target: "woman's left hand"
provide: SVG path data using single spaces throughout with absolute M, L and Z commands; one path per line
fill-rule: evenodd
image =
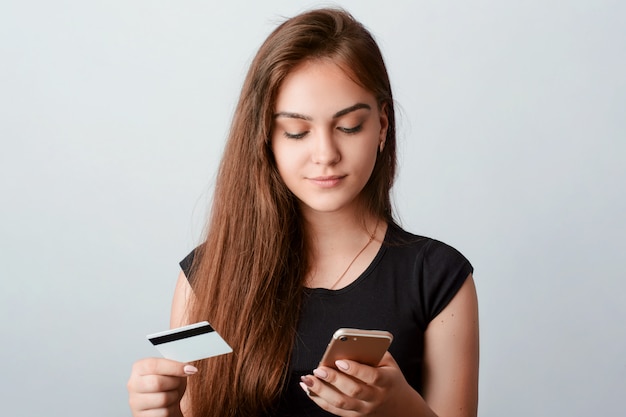
M 406 408 L 410 398 L 419 394 L 410 387 L 397 364 L 389 352 L 386 352 L 378 367 L 373 367 L 348 360 L 340 360 L 335 363 L 337 369 L 322 366 L 315 369 L 312 374 L 302 377 L 301 387 L 307 392 L 312 400 L 325 410 L 340 416 L 398 416 L 404 414 L 411 415 L 411 410 Z

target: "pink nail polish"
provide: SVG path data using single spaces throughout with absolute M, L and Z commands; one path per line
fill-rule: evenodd
M 309 378 L 306 376 L 301 376 L 301 381 L 308 387 L 312 387 L 313 385 L 313 381 Z
M 185 365 L 183 369 L 184 369 L 185 374 L 190 375 L 192 375 L 198 372 L 198 369 L 195 367 L 191 365 Z
M 313 374 L 317 377 L 321 379 L 326 379 L 328 376 L 327 372 L 325 370 L 321 369 L 318 368 L 313 371 Z
M 336 366 L 340 369 L 345 371 L 349 369 L 349 367 L 348 363 L 342 360 L 337 360 L 335 363 Z
M 308 396 L 311 396 L 311 391 L 310 393 L 309 387 L 308 387 L 302 382 L 298 383 Z

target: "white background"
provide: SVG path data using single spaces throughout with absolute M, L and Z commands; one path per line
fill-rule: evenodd
M 133 360 L 155 354 L 143 335 L 167 328 L 170 299 L 178 271 L 177 262 L 199 241 L 216 167 L 245 70 L 258 46 L 279 21 L 318 3 L 286 0 L 269 0 L 246 5 L 242 2 L 137 0 L 79 1 L 8 0 L 0 4 L 0 370 L 2 416 L 129 416 L 125 385 Z M 556 1 L 352 1 L 340 2 L 373 31 L 386 57 L 399 110 L 400 176 L 394 193 L 398 216 L 406 229 L 443 240 L 461 250 L 474 264 L 481 311 L 481 417 L 622 415 L 626 381 L 626 308 L 623 277 L 626 224 L 626 5 L 618 0 Z

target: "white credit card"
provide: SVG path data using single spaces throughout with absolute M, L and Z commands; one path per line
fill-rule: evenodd
M 201 322 L 153 334 L 147 335 L 148 339 L 165 358 L 181 362 L 190 362 L 232 352 L 232 349 L 216 331 L 211 326 L 207 321 Z

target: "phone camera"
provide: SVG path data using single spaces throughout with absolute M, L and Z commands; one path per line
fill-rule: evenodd
M 348 340 L 348 337 L 346 336 L 341 336 L 339 340 L 343 342 L 344 342 Z

